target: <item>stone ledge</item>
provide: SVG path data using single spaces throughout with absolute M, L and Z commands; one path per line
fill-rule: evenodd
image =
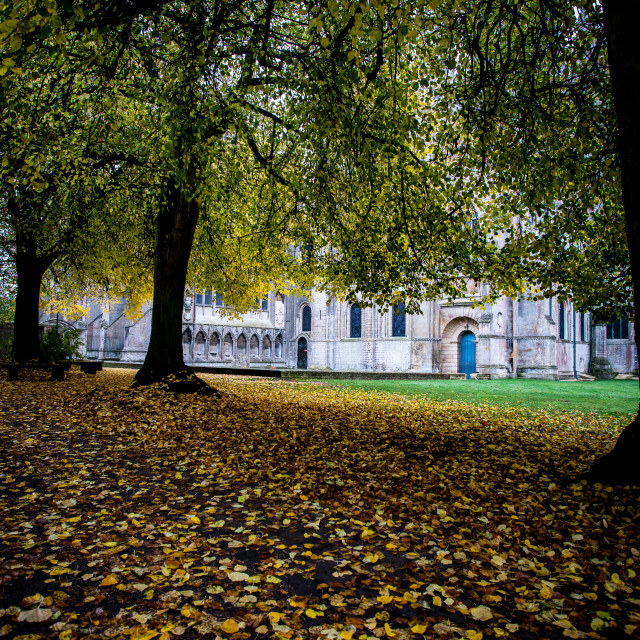
M 375 380 L 425 380 L 430 379 L 451 380 L 465 379 L 465 374 L 457 373 L 401 372 L 359 371 L 329 370 L 320 371 L 316 370 L 290 370 L 282 370 L 282 379 L 353 379 L 364 380 L 368 379 Z

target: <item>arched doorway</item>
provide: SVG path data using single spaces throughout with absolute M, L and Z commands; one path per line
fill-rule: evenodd
M 467 375 L 465 376 L 469 379 L 471 374 L 476 372 L 476 338 L 473 332 L 467 330 L 462 332 L 459 339 L 459 372 Z
M 297 369 L 307 369 L 307 339 L 303 337 L 298 340 L 297 359 Z

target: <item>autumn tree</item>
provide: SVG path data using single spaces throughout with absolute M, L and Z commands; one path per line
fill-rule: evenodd
M 13 354 L 18 361 L 37 359 L 39 355 L 38 323 L 41 286 L 44 275 L 49 271 L 49 283 L 62 274 L 67 285 L 73 272 L 81 276 L 78 282 L 86 281 L 90 273 L 95 282 L 106 275 L 113 280 L 117 271 L 114 258 L 126 243 L 116 241 L 123 231 L 135 227 L 135 214 L 125 222 L 122 215 L 128 205 L 118 208 L 113 204 L 119 195 L 117 183 L 127 179 L 130 185 L 141 178 L 138 169 L 143 163 L 136 160 L 139 127 L 136 131 L 137 141 L 125 137 L 132 130 L 122 125 L 132 115 L 122 103 L 116 109 L 103 70 L 75 66 L 72 60 L 95 55 L 99 48 L 96 42 L 69 31 L 52 32 L 52 25 L 61 25 L 52 14 L 49 22 L 37 14 L 29 19 L 10 18 L 2 22 L 0 34 L 12 57 L 5 57 L 1 70 L 2 126 L 0 130 L 0 216 L 3 232 L 0 242 L 3 251 L 14 263 L 16 282 Z M 28 45 L 21 38 L 33 33 L 37 26 L 40 30 L 40 46 Z M 87 255 L 93 255 L 90 271 L 86 261 Z M 133 264 L 128 256 L 119 263 Z M 99 264 L 104 267 L 102 274 L 97 273 Z
M 437 2 L 432 24 L 440 54 L 425 58 L 433 72 L 447 78 L 437 99 L 441 110 L 449 110 L 463 127 L 460 149 L 470 166 L 490 184 L 491 196 L 482 203 L 487 212 L 485 232 L 490 244 L 492 233 L 502 241 L 488 264 L 487 274 L 498 292 L 515 281 L 537 296 L 565 295 L 604 318 L 628 314 L 632 307 L 637 318 L 640 301 L 633 291 L 640 282 L 638 212 L 640 173 L 637 115 L 640 104 L 638 53 L 632 26 L 638 17 L 638 2 L 571 2 L 560 0 L 536 0 L 521 2 Z M 587 477 L 596 480 L 639 483 L 640 423 L 638 418 L 622 432 L 613 451 L 594 464 Z M 443 58 L 449 72 L 441 68 Z

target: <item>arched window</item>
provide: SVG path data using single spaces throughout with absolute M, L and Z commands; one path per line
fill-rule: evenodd
M 214 332 L 210 338 L 209 349 L 209 353 L 211 358 L 216 358 L 219 356 L 220 348 L 220 339 L 217 333 Z
M 392 337 L 404 337 L 406 334 L 406 325 L 405 306 L 403 302 L 400 302 L 393 306 L 392 325 Z
M 251 338 L 250 343 L 250 357 L 253 358 L 258 358 L 259 356 L 259 341 L 257 336 L 253 335 Z
M 247 342 L 245 336 L 242 334 L 238 337 L 237 342 L 237 352 L 239 356 L 244 355 L 246 355 L 247 349 Z
M 559 322 L 559 339 L 565 339 L 565 306 L 563 301 L 559 301 L 559 316 L 558 318 Z
M 311 331 L 311 307 L 307 305 L 302 308 L 302 331 L 309 332 Z
M 272 345 L 271 340 L 268 336 L 264 336 L 263 341 L 263 358 L 271 358 Z
M 362 315 L 361 308 L 356 304 L 352 304 L 350 311 L 350 338 L 362 338 L 362 321 L 361 323 Z
M 200 331 L 196 334 L 195 349 L 195 357 L 204 357 L 205 355 L 206 343 L 206 339 L 204 333 Z
M 275 357 L 277 358 L 281 358 L 282 356 L 282 338 L 280 334 L 279 333 L 275 340 L 275 346 L 274 344 L 275 352 Z

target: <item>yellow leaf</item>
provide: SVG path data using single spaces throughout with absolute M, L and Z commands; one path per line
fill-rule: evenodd
M 130 640 L 150 640 L 158 635 L 158 631 L 151 630 L 141 627 L 137 627 L 132 630 L 130 637 Z
M 48 620 L 53 614 L 53 610 L 46 608 L 39 608 L 26 611 L 21 611 L 18 616 L 18 622 L 28 622 L 33 623 L 42 622 Z
M 491 611 L 488 607 L 484 606 L 475 607 L 470 609 L 470 613 L 474 620 L 485 621 L 490 619 L 494 616 Z
M 117 577 L 113 574 L 110 574 L 104 578 L 100 583 L 100 586 L 109 586 L 114 585 L 118 583 Z
M 200 518 L 198 516 L 192 515 L 194 516 L 189 516 L 189 518 L 192 522 L 196 524 L 200 524 L 201 522 Z
M 414 633 L 419 634 L 424 634 L 427 629 L 427 625 L 426 625 L 418 623 L 411 627 L 411 631 Z
M 239 627 L 236 621 L 232 618 L 227 620 L 221 625 L 220 629 L 227 634 L 231 634 L 239 632 Z
M 382 604 L 388 604 L 393 601 L 393 596 L 387 595 L 382 595 L 377 597 L 377 600 Z
M 310 608 L 305 610 L 305 614 L 312 619 L 318 617 L 322 616 L 325 614 L 323 612 L 314 610 Z
M 440 596 L 434 596 L 433 598 L 433 602 L 434 606 L 441 607 L 442 605 L 442 600 Z
M 473 630 L 467 630 L 466 633 L 466 638 L 469 640 L 481 640 L 483 636 L 482 632 L 477 631 Z
M 353 631 L 349 630 L 343 629 L 340 634 L 341 639 L 344 640 L 351 640 L 351 639 L 353 635 Z
M 304 598 L 294 597 L 289 599 L 289 603 L 292 607 L 297 608 L 304 608 L 306 605 L 306 601 Z
M 396 632 L 395 631 L 391 629 L 390 625 L 387 623 L 385 623 L 384 628 L 385 632 L 388 637 L 392 638 L 396 636 Z
M 546 586 L 544 586 L 540 589 L 539 594 L 540 598 L 544 599 L 545 600 L 551 599 L 553 595 L 553 591 L 549 588 Z

